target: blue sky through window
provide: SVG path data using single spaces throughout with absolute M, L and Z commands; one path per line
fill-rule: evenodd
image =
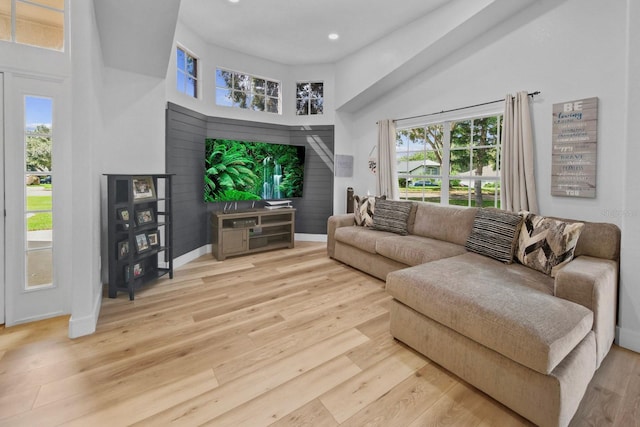
M 45 125 L 50 129 L 52 129 L 52 119 L 53 101 L 51 98 L 47 98 L 30 96 L 25 96 L 25 126 L 28 131 L 34 131 L 38 125 Z

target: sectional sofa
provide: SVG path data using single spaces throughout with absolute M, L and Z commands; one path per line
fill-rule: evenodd
M 616 225 L 543 217 L 526 212 L 518 214 L 483 208 L 462 208 L 424 203 L 384 201 L 368 198 L 369 206 L 363 208 L 362 201 L 356 206 L 356 213 L 329 217 L 327 250 L 330 257 L 386 281 L 386 289 L 393 298 L 390 314 L 390 329 L 393 336 L 538 425 L 547 426 L 567 426 L 572 419 L 591 379 L 612 345 L 615 334 L 621 230 Z

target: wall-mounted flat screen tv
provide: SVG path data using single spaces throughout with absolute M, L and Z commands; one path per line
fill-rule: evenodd
M 271 200 L 297 198 L 302 197 L 305 159 L 305 147 L 301 146 L 225 139 L 205 139 L 205 157 L 204 196 L 205 202 L 221 202 L 251 200 Z

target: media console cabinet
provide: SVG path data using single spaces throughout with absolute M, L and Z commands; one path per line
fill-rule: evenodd
M 268 209 L 264 208 L 235 212 L 215 212 L 211 214 L 212 244 L 212 254 L 219 260 L 223 260 L 227 257 L 281 248 L 293 248 L 295 233 L 295 209 L 291 208 Z

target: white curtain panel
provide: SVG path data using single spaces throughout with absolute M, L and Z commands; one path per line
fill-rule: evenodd
M 385 195 L 388 200 L 399 200 L 399 187 L 397 175 L 396 144 L 396 128 L 393 120 L 386 119 L 378 121 L 378 140 L 377 189 L 377 195 Z
M 502 185 L 500 195 L 502 209 L 515 212 L 523 210 L 538 213 L 538 207 L 534 173 L 533 140 L 529 103 L 529 97 L 527 92 L 523 91 L 514 96 L 508 94 L 505 99 L 505 107 L 502 134 L 502 158 L 501 177 Z

